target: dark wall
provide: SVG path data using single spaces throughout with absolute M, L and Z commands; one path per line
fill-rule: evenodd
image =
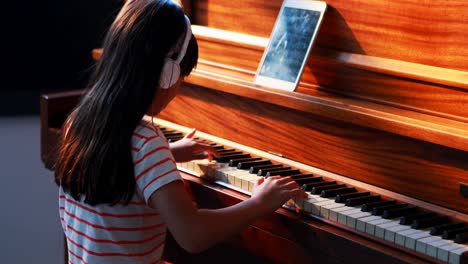
M 38 113 L 38 98 L 40 93 L 81 88 L 86 84 L 90 68 L 93 63 L 90 51 L 94 48 L 99 47 L 106 30 L 122 5 L 124 0 L 84 0 L 76 1 L 50 0 L 42 1 L 25 0 L 21 1 L 7 1 L 2 8 L 1 22 L 4 32 L 0 42 L 2 53 L 0 60 L 1 67 L 0 82 L 0 115 L 14 115 L 30 113 Z

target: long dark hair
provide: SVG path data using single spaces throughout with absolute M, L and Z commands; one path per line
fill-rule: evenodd
M 111 26 L 104 40 L 102 56 L 95 69 L 89 92 L 85 95 L 64 124 L 63 133 L 59 148 L 59 153 L 55 168 L 55 178 L 57 183 L 76 200 L 84 196 L 84 202 L 93 205 L 103 203 L 115 204 L 119 202 L 128 203 L 134 194 L 135 186 L 134 171 L 130 146 L 132 133 L 150 106 L 155 96 L 164 59 L 168 53 L 184 35 L 186 31 L 186 25 L 182 8 L 169 0 L 162 3 L 158 0 L 133 0 L 126 3 Z M 198 58 L 198 48 L 195 38 L 192 37 L 185 56 L 181 63 L 181 74 L 187 76 L 195 66 Z

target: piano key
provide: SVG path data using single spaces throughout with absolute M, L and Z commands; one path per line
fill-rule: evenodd
M 466 226 L 466 224 L 462 222 L 458 222 L 456 223 L 452 223 L 444 224 L 432 227 L 431 230 L 431 235 L 441 235 L 443 232 L 444 231 L 452 229 L 461 228 Z
M 426 254 L 426 252 L 429 244 L 430 245 L 434 243 L 434 242 L 441 241 L 442 239 L 441 237 L 437 236 L 430 236 L 417 240 L 416 243 L 416 251 Z
M 416 213 L 409 215 L 402 216 L 400 219 L 400 224 L 405 225 L 411 225 L 414 220 L 419 219 L 436 216 L 436 214 L 434 213 L 429 213 L 424 212 L 420 213 Z
M 342 194 L 338 194 L 335 200 L 335 202 L 340 203 L 345 203 L 347 199 L 351 198 L 367 196 L 370 195 L 370 192 L 358 192 L 356 193 L 350 193 Z
M 353 187 L 341 187 L 343 188 L 339 188 L 323 190 L 322 191 L 320 194 L 320 196 L 326 198 L 331 197 L 335 197 L 340 194 L 344 194 L 349 193 L 356 192 L 356 189 Z
M 369 216 L 357 219 L 356 224 L 356 229 L 362 232 L 366 232 L 366 223 L 369 222 L 379 219 L 381 219 L 380 217 L 376 216 L 369 215 Z M 367 213 L 369 212 L 364 212 Z
M 314 187 L 322 186 L 326 186 L 336 184 L 336 181 L 319 181 L 315 182 L 315 180 L 311 183 L 304 183 L 305 180 L 296 180 L 296 182 L 300 185 L 301 185 L 302 190 L 310 192 Z M 307 179 L 306 180 L 307 182 Z
M 409 235 L 405 238 L 405 247 L 409 248 L 410 249 L 415 250 L 416 246 L 416 241 L 423 238 L 430 237 L 430 230 L 416 230 L 418 231 Z
M 239 154 L 243 152 L 239 151 L 235 151 L 237 150 L 232 148 L 225 149 L 227 148 L 225 148 L 217 150 L 218 154 L 223 155 L 227 154 L 225 153 L 231 153 L 232 155 L 232 152 L 235 152 L 235 154 Z
M 323 200 L 325 201 L 318 202 L 314 204 L 318 211 L 318 215 L 322 216 L 320 217 L 328 218 L 328 210 L 322 210 L 324 206 L 329 205 L 335 204 L 334 201 L 327 199 Z
M 323 178 L 319 176 L 314 176 L 313 174 L 307 173 L 306 174 L 302 173 L 300 174 L 288 175 L 292 178 L 296 180 L 302 179 L 304 178 L 308 178 L 312 179 L 312 178 L 314 179 L 313 182 L 318 181 L 323 181 Z
M 449 240 L 442 239 L 440 240 L 436 240 L 433 242 L 428 242 L 426 246 L 426 255 L 430 256 L 434 258 L 438 258 L 437 257 L 438 248 L 448 245 L 454 244 L 454 242 Z
M 259 169 L 257 175 L 262 176 L 266 176 L 267 173 L 270 172 L 278 171 L 287 169 L 291 169 L 291 167 L 285 167 L 281 166 L 283 167 L 271 168 L 267 168 Z
M 381 199 L 380 195 L 371 195 L 367 196 L 351 198 L 348 198 L 345 203 L 346 206 L 354 206 L 361 205 L 365 203 L 376 201 Z
M 405 226 L 400 224 L 399 225 L 393 226 L 388 228 L 385 232 L 385 240 L 395 243 L 397 233 L 401 231 L 411 229 L 409 226 Z M 403 244 L 404 246 L 404 243 Z
M 350 215 L 361 212 L 360 207 L 347 207 L 350 208 L 354 208 L 350 210 L 346 210 L 340 211 L 337 213 L 338 217 L 338 222 L 344 225 L 347 225 L 347 223 L 349 216 Z M 334 209 L 335 208 L 331 209 L 334 210 Z
M 389 222 L 378 225 L 375 226 L 375 236 L 381 238 L 381 239 L 385 239 L 385 236 L 386 230 L 392 227 L 399 226 L 399 221 L 394 220 L 390 220 Z
M 379 225 L 391 222 L 391 220 L 383 219 L 384 218 L 379 218 L 379 219 L 372 221 L 366 223 L 366 233 L 367 233 L 374 236 L 375 234 L 375 228 L 378 224 Z
M 255 161 L 243 162 L 239 162 L 237 166 L 238 169 L 246 169 L 248 170 L 251 166 L 260 165 L 264 165 L 271 164 L 271 161 L 269 160 L 257 160 Z
M 348 210 L 353 210 L 357 207 L 351 207 L 343 206 L 345 207 L 331 208 L 330 207 L 329 214 L 329 219 L 334 220 L 332 221 L 338 222 L 338 218 L 341 213 Z M 325 199 L 327 198 L 322 198 Z
M 337 202 L 333 202 L 331 203 L 322 205 L 320 209 L 320 215 L 327 219 L 329 219 L 330 216 L 329 215 L 330 210 L 335 208 L 342 207 L 346 207 L 342 204 L 336 203 Z M 332 199 L 331 201 L 333 201 Z
M 406 204 L 391 204 L 393 205 L 377 206 L 372 209 L 372 214 L 375 215 L 382 215 L 385 210 L 399 208 L 403 208 L 409 206 Z
M 448 223 L 449 221 L 449 219 L 447 217 L 443 216 L 434 216 L 436 217 L 431 217 L 427 218 L 419 219 L 414 220 L 411 226 L 411 227 L 415 229 L 419 229 L 426 228 L 442 224 Z
M 456 234 L 463 233 L 467 231 L 468 231 L 468 227 L 465 227 L 461 228 L 451 229 L 443 231 L 442 237 L 445 239 L 453 239 L 455 238 Z
M 468 242 L 468 231 L 464 231 L 466 232 L 460 233 L 455 235 L 455 240 L 453 240 L 457 243 L 464 243 Z
M 271 171 L 267 172 L 265 176 L 267 177 L 274 176 L 283 176 L 296 175 L 300 173 L 301 172 L 297 169 L 283 169 L 285 170 Z
M 353 214 L 348 215 L 346 223 L 346 225 L 354 229 L 358 228 L 357 227 L 357 223 L 359 219 L 367 217 L 372 215 L 371 214 L 367 212 L 362 212 L 361 210 L 357 210 L 359 211 Z
M 319 209 L 313 205 L 316 203 L 327 200 L 326 198 L 322 198 L 316 195 L 310 195 L 309 193 L 308 198 L 307 198 L 303 200 L 301 198 L 301 203 L 299 203 L 301 206 L 301 210 L 302 208 L 305 212 L 316 215 L 319 215 L 320 213 Z
M 391 205 L 396 204 L 396 201 L 394 200 L 387 200 L 383 201 L 381 200 L 379 201 L 372 202 L 366 203 L 364 203 L 361 210 L 367 212 L 372 212 L 372 210 L 376 207 Z
M 268 164 L 266 165 L 262 165 L 252 166 L 249 170 L 250 173 L 259 173 L 257 172 L 261 169 L 268 168 L 276 168 L 283 167 L 283 165 L 279 164 Z
M 448 262 L 449 260 L 449 256 L 450 252 L 453 252 L 460 249 L 464 249 L 464 246 L 459 244 L 453 243 L 454 244 L 449 244 L 438 248 L 437 254 L 437 258 L 442 261 Z
M 233 159 L 229 161 L 229 166 L 233 167 L 237 167 L 238 163 L 240 162 L 257 161 L 262 159 L 260 158 L 240 158 L 238 159 Z
M 409 227 L 409 229 L 405 229 L 400 231 L 397 231 L 395 235 L 395 243 L 404 247 L 405 245 L 407 236 L 411 235 L 412 234 L 418 233 L 421 231 L 413 229 Z
M 331 184 L 333 185 L 317 186 L 313 187 L 311 191 L 312 194 L 315 194 L 320 195 L 323 190 L 332 189 L 341 188 L 347 186 L 344 184 Z
M 464 252 L 468 252 L 468 246 L 465 246 L 463 247 L 449 251 L 449 263 L 452 264 L 457 264 L 461 263 L 461 256 L 462 256 Z
M 404 216 L 402 215 L 407 215 L 417 210 L 417 208 L 413 206 L 407 206 L 409 207 L 401 208 L 397 208 L 384 210 L 383 214 L 382 215 L 383 218 L 388 219 L 399 217 Z
M 232 159 L 247 158 L 251 157 L 250 154 L 233 154 L 231 155 L 223 155 L 217 158 L 218 157 L 213 157 L 213 159 L 218 161 L 219 162 L 228 162 Z

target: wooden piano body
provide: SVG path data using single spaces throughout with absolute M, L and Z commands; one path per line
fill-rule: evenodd
M 468 37 L 468 3 L 462 0 L 432 1 L 400 0 L 387 1 L 375 0 L 329 0 L 326 15 L 300 84 L 295 92 L 281 91 L 254 85 L 253 78 L 282 2 L 278 0 L 265 1 L 185 0 L 184 6 L 194 25 L 193 30 L 199 42 L 200 58 L 197 68 L 185 81 L 180 93 L 159 117 L 163 119 L 263 151 L 280 154 L 285 158 L 325 170 L 387 191 L 381 195 L 410 202 L 425 209 L 447 215 L 454 219 L 468 222 L 468 199 L 461 194 L 468 181 Z M 438 261 L 425 255 L 349 229 L 280 208 L 275 214 L 258 221 L 233 239 L 234 244 L 252 254 L 274 262 L 301 263 L 320 261 L 327 263 L 423 263 Z M 42 142 L 42 158 L 48 168 L 52 168 L 55 146 L 64 119 L 84 91 L 45 95 L 41 98 Z M 227 206 L 249 197 L 244 194 L 218 186 L 199 178 L 184 174 L 188 186 L 200 206 L 211 207 Z M 460 262 L 468 263 L 468 254 L 464 254 Z M 99 49 L 93 54 L 99 58 Z

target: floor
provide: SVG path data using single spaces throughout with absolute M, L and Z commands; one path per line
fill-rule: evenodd
M 0 174 L 1 183 L 0 201 L 0 210 L 2 214 L 0 222 L 1 233 L 0 242 L 0 262 L 17 264 L 28 263 L 45 263 L 50 264 L 63 263 L 63 237 L 58 214 L 57 199 L 57 188 L 53 181 L 53 173 L 45 168 L 40 159 L 40 120 L 38 115 L 31 115 L 27 116 L 0 117 L 0 163 L 1 167 Z

